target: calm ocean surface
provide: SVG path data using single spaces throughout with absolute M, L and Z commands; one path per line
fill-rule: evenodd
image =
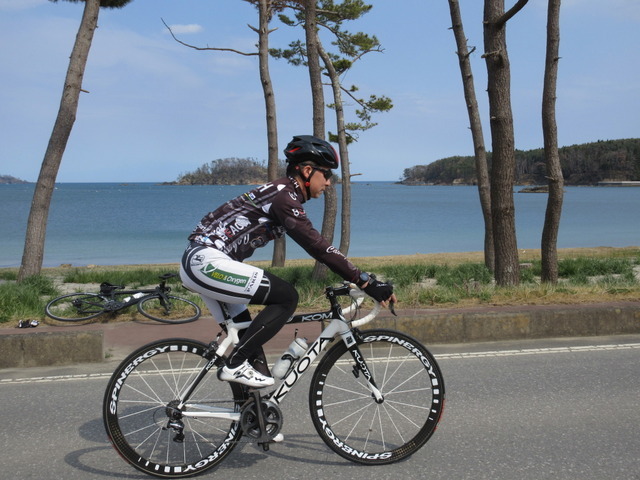
M 47 231 L 44 266 L 99 264 L 104 265 L 162 263 L 178 263 L 186 243 L 186 237 L 204 214 L 229 199 L 248 190 L 248 186 L 163 186 L 149 183 L 131 184 L 94 183 L 90 184 L 63 183 L 56 186 Z M 352 231 L 349 257 L 378 256 L 424 253 L 483 251 L 483 224 L 477 188 L 469 186 L 405 186 L 384 182 L 353 184 Z M 607 246 L 616 247 L 640 245 L 640 187 L 566 187 L 558 248 Z M 34 184 L 22 185 L 0 185 L 0 267 L 14 267 L 20 264 Z M 547 195 L 515 193 L 518 245 L 520 249 L 539 248 Z M 323 200 L 306 203 L 307 212 L 318 229 L 321 225 Z M 307 254 L 288 238 L 287 258 L 308 258 Z M 271 259 L 271 244 L 253 254 L 252 260 Z M 339 244 L 339 227 L 333 244 Z

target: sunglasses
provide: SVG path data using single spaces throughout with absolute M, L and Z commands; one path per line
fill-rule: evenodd
M 324 169 L 317 167 L 312 167 L 314 171 L 318 171 L 322 173 L 324 177 L 327 181 L 331 179 L 333 175 L 333 173 L 332 171 L 328 169 Z

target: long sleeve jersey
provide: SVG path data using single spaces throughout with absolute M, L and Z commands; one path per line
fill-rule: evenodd
M 303 207 L 304 197 L 299 185 L 293 178 L 285 177 L 256 188 L 227 202 L 203 217 L 189 237 L 191 241 L 218 249 L 238 261 L 242 261 L 251 256 L 257 248 L 262 247 L 275 238 L 281 237 L 286 233 L 312 257 L 326 266 L 347 281 L 356 282 L 361 272 L 338 249 L 334 247 L 314 228 Z

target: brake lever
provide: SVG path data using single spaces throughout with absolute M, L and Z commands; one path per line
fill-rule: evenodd
M 389 309 L 391 313 L 395 316 L 397 316 L 396 312 L 395 311 L 395 302 L 391 301 L 389 303 Z

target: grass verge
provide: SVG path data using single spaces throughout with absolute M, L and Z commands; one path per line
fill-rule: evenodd
M 478 252 L 366 258 L 354 259 L 354 263 L 364 270 L 374 272 L 381 278 L 393 282 L 400 302 L 399 308 L 462 307 L 485 304 L 496 305 L 594 303 L 619 300 L 640 301 L 640 248 L 567 249 L 559 251 L 559 268 L 560 280 L 557 285 L 541 284 L 539 280 L 541 269 L 538 251 L 521 251 L 520 258 L 522 263 L 521 284 L 516 287 L 496 287 Z M 0 269 L 0 323 L 15 322 L 21 319 L 38 319 L 45 322 L 44 307 L 51 298 L 70 291 L 97 291 L 99 284 L 106 281 L 131 287 L 156 285 L 160 274 L 179 271 L 176 264 L 166 265 L 130 265 L 114 267 L 63 267 L 43 269 L 43 273 L 20 284 L 15 283 L 17 269 Z M 327 280 L 319 282 L 311 280 L 312 260 L 291 260 L 282 268 L 271 268 L 268 262 L 253 262 L 295 285 L 300 294 L 300 310 L 325 307 L 323 292 L 325 285 L 341 282 L 338 277 L 329 272 Z M 181 288 L 179 280 L 173 279 L 172 287 L 179 296 L 190 296 Z

